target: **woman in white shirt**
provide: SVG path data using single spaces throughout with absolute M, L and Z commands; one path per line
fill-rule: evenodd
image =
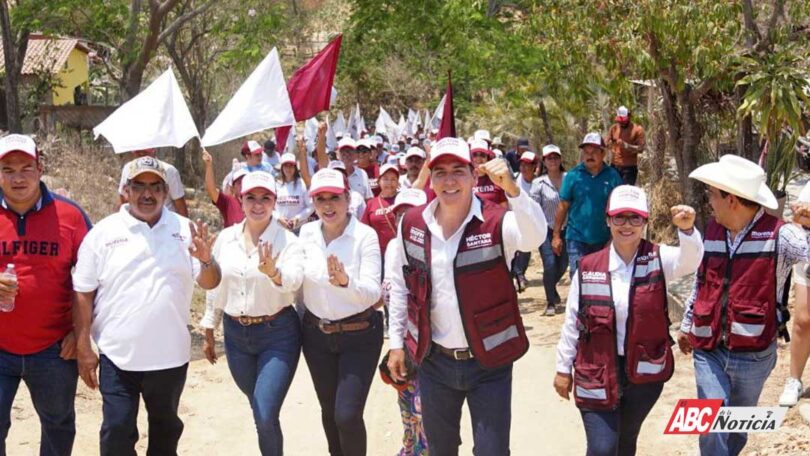
M 539 163 L 539 159 L 535 153 L 530 151 L 524 151 L 520 157 L 519 166 L 519 171 L 514 178 L 521 190 L 527 194 L 530 194 L 531 187 L 536 174 Z M 525 252 L 517 251 L 512 263 L 511 271 L 514 278 L 518 293 L 522 293 L 528 287 L 528 282 L 525 276 L 530 262 L 531 252 Z
M 304 225 L 301 229 L 299 241 L 303 248 L 306 267 L 303 285 L 304 302 L 306 309 L 303 326 L 303 351 L 322 410 L 322 421 L 331 455 L 356 456 L 366 454 L 366 433 L 363 417 L 364 406 L 380 355 L 383 341 L 383 324 L 381 313 L 373 308 L 381 296 L 380 276 L 381 255 L 377 236 L 373 229 L 359 222 L 349 211 L 349 187 L 345 174 L 333 169 L 322 169 L 312 177 L 310 192 L 319 220 Z
M 284 153 L 280 159 L 280 171 L 277 186 L 276 214 L 280 225 L 296 233 L 301 225 L 307 221 L 313 211 L 309 194 L 296 162 L 296 157 L 291 153 Z
M 557 351 L 557 372 L 553 385 L 560 396 L 567 399 L 573 387 L 576 405 L 580 409 L 587 440 L 587 455 L 634 455 L 636 450 L 636 441 L 642 424 L 674 370 L 674 359 L 672 354 L 665 282 L 696 271 L 704 254 L 701 236 L 694 227 L 695 211 L 689 206 L 676 206 L 671 209 L 673 223 L 679 228 L 680 247 L 659 246 L 641 238 L 648 216 L 646 196 L 641 188 L 624 185 L 614 189 L 608 201 L 607 222 L 613 239 L 606 248 L 582 258 L 571 286 L 566 314 Z
M 303 281 L 303 264 L 295 235 L 282 227 L 272 215 L 276 197 L 275 179 L 268 172 L 256 171 L 245 176 L 242 181 L 242 204 L 246 217 L 244 221 L 223 230 L 214 244 L 213 255 L 222 269 L 222 279 L 214 298 L 207 306 L 201 325 L 205 330 L 204 354 L 211 364 L 216 362 L 213 331 L 224 318 L 224 344 L 230 372 L 240 390 L 248 397 L 253 413 L 262 455 L 283 455 L 283 439 L 279 421 L 280 410 L 294 375 L 300 355 L 301 337 L 300 319 L 292 306 L 295 292 Z

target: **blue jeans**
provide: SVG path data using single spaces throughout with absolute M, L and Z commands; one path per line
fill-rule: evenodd
M 757 352 L 732 352 L 721 346 L 711 351 L 695 349 L 693 353 L 698 399 L 723 399 L 723 406 L 756 406 L 764 384 L 775 365 L 777 358 L 775 341 L 767 349 Z M 707 433 L 698 437 L 701 455 L 736 455 L 741 452 L 747 441 L 747 433 Z
M 573 279 L 577 269 L 580 258 L 588 254 L 596 252 L 605 247 L 606 243 L 590 244 L 570 239 L 566 241 L 565 248 L 567 249 L 569 265 L 569 278 Z
M 100 434 L 100 456 L 136 456 L 135 445 L 139 437 L 137 425 L 140 398 L 142 394 L 148 417 L 149 438 L 146 455 L 172 455 L 177 453 L 177 448 L 184 426 L 177 413 L 180 399 L 186 378 L 188 364 L 173 368 L 153 371 L 126 371 L 119 368 L 102 353 L 99 363 L 99 389 L 102 395 L 103 403 L 102 412 L 103 416 Z
M 0 455 L 6 456 L 5 440 L 11 425 L 11 409 L 20 381 L 24 380 L 31 396 L 33 405 L 40 419 L 41 429 L 40 455 L 70 455 L 75 437 L 75 416 L 74 401 L 77 385 L 78 373 L 76 361 L 60 359 L 61 343 L 56 343 L 41 351 L 30 355 L 17 355 L 0 350 Z
M 370 318 L 371 323 L 368 329 L 356 331 L 326 334 L 305 319 L 303 327 L 303 352 L 321 408 L 322 423 L 328 442 L 329 454 L 333 456 L 361 456 L 367 453 L 367 436 L 363 417 L 365 405 L 373 379 L 376 374 L 383 342 L 383 318 L 380 312 L 374 312 Z
M 458 455 L 458 448 L 461 443 L 460 432 L 460 422 L 463 404 L 466 398 L 469 407 L 472 423 L 474 447 L 473 454 L 477 456 L 502 456 L 509 455 L 511 416 L 512 364 L 497 369 L 487 370 L 481 368 L 475 360 L 457 361 L 434 350 L 421 364 L 418 371 L 418 379 L 420 387 L 423 424 L 429 445 L 429 451 L 432 456 L 449 456 Z
M 630 456 L 635 455 L 638 437 L 642 424 L 658 399 L 663 389 L 664 383 L 632 384 L 627 381 L 624 365 L 624 357 L 621 356 L 618 367 L 621 389 L 621 395 L 618 409 L 611 411 L 598 411 L 580 410 L 586 434 L 587 446 L 586 456 Z
M 553 252 L 551 246 L 551 242 L 553 234 L 552 230 L 549 230 L 546 241 L 541 245 L 539 249 L 543 266 L 543 283 L 548 304 L 557 304 L 561 303 L 561 298 L 557 291 L 556 286 L 562 277 L 568 267 L 568 253 L 566 245 L 566 241 L 563 241 L 563 245 L 560 256 L 556 256 Z M 565 232 L 563 229 L 561 233 L 561 238 L 565 240 Z
M 259 446 L 262 455 L 283 455 L 283 438 L 279 420 L 280 410 L 296 370 L 301 350 L 301 333 L 300 322 L 293 307 L 288 307 L 274 320 L 254 325 L 244 326 L 225 315 L 224 321 L 224 341 L 226 356 L 231 374 L 240 390 L 247 396 L 253 412 L 253 416 L 258 434 Z

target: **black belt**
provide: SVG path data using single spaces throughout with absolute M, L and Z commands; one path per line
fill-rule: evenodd
M 370 327 L 371 323 L 371 318 L 376 311 L 373 307 L 370 307 L 362 312 L 336 321 L 332 321 L 325 319 L 319 317 L 307 310 L 304 317 L 305 322 L 317 327 L 325 334 L 329 334 L 345 332 L 350 332 L 364 330 Z

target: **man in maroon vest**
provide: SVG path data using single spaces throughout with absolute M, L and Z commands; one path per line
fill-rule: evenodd
M 786 306 L 790 270 L 797 261 L 807 261 L 808 247 L 805 233 L 798 227 L 766 213 L 763 208 L 777 209 L 777 200 L 767 186 L 764 171 L 754 163 L 734 155 L 725 155 L 717 162 L 699 167 L 689 176 L 706 184 L 708 198 L 715 218 L 707 224 L 704 240 L 704 256 L 696 277 L 695 289 L 687 303 L 678 342 L 683 353 L 693 351 L 698 397 L 702 399 L 723 399 L 725 406 L 756 406 L 763 386 L 776 362 L 776 337 L 787 334 L 785 325 L 789 317 Z M 747 433 L 707 433 L 698 437 L 702 455 L 738 455 L 747 442 Z
M 511 417 L 512 364 L 529 349 L 509 271 L 510 261 L 516 251 L 533 249 L 545 238 L 547 226 L 540 206 L 516 185 L 505 161 L 496 159 L 478 166 L 478 170 L 506 193 L 510 210 L 475 196 L 473 190 L 476 180 L 468 146 L 460 138 L 444 138 L 434 146 L 429 164 L 431 184 L 437 198 L 428 204 L 411 209 L 405 214 L 399 227 L 399 237 L 390 244 L 395 250 L 392 261 L 386 263 L 386 277 L 390 277 L 390 350 L 388 367 L 396 381 L 406 378 L 406 352 L 417 363 L 424 424 L 431 455 L 457 455 L 460 442 L 459 429 L 462 405 L 467 399 L 472 419 L 475 455 L 508 455 Z

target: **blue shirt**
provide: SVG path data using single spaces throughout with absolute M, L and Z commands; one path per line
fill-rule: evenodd
M 621 177 L 615 169 L 603 163 L 602 169 L 595 177 L 585 168 L 584 163 L 580 163 L 564 176 L 560 192 L 560 198 L 570 204 L 568 212 L 568 221 L 566 235 L 566 239 L 591 244 L 605 244 L 609 239 L 610 233 L 606 223 L 606 207 L 609 195 L 613 188 L 623 184 Z

